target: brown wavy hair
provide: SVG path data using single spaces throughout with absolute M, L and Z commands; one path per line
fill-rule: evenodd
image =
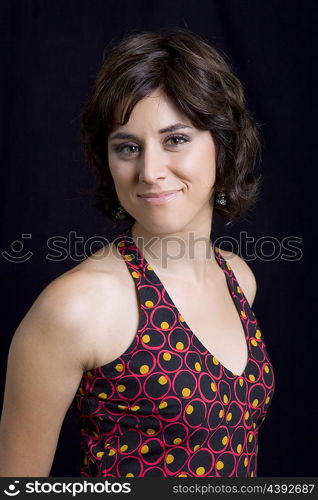
M 216 179 L 210 203 L 214 203 L 214 210 L 226 219 L 227 225 L 239 218 L 255 205 L 262 179 L 261 175 L 256 176 L 254 172 L 257 160 L 260 156 L 260 141 L 259 126 L 246 107 L 243 86 L 219 51 L 201 37 L 187 29 L 181 28 L 171 28 L 153 32 L 129 33 L 112 48 L 108 48 L 104 54 L 104 59 L 82 113 L 80 131 L 84 150 L 86 165 L 98 174 L 98 183 L 91 191 L 95 197 L 95 207 L 115 223 L 119 222 L 115 215 L 119 202 L 108 164 L 107 151 L 107 138 L 114 127 L 116 117 L 121 116 L 121 125 L 126 124 L 135 105 L 140 100 L 157 89 L 162 90 L 190 120 L 197 129 L 210 131 L 216 144 Z M 215 195 L 219 192 L 226 192 L 227 205 L 221 205 L 215 202 Z M 132 221 L 136 220 L 125 211 L 123 218 Z

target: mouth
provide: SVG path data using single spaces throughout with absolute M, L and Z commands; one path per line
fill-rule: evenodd
M 167 202 L 177 197 L 178 195 L 182 190 L 180 189 L 176 190 L 164 191 L 160 193 L 146 193 L 142 195 L 138 195 L 142 201 L 143 201 L 149 204 L 156 205 L 162 204 Z

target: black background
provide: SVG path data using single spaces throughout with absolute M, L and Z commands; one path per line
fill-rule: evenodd
M 264 177 L 261 199 L 253 213 L 228 230 L 219 216 L 215 217 L 212 234 L 214 238 L 224 235 L 239 239 L 240 230 L 257 240 L 268 237 L 276 243 L 263 245 L 263 257 L 247 261 L 257 277 L 258 289 L 253 308 L 260 324 L 276 375 L 276 390 L 266 418 L 260 430 L 258 476 L 317 476 L 317 357 L 315 236 L 317 231 L 315 208 L 317 200 L 316 188 L 317 84 L 316 58 L 317 38 L 317 3 L 313 1 L 254 0 L 176 1 L 29 0 L 1 0 L 0 37 L 1 61 L 1 216 L 1 255 L 1 396 L 3 392 L 8 349 L 14 331 L 41 290 L 53 279 L 99 248 L 98 238 L 113 239 L 119 230 L 111 229 L 94 208 L 89 197 L 83 193 L 93 184 L 84 166 L 79 139 L 79 115 L 107 47 L 132 30 L 156 30 L 165 26 L 182 26 L 202 35 L 229 57 L 232 67 L 244 85 L 249 108 L 261 127 L 263 146 L 261 172 Z M 51 476 L 79 476 L 79 435 L 73 413 L 69 410 L 63 424 Z M 57 261 L 48 258 L 47 238 L 59 235 L 68 243 L 72 232 L 83 239 L 94 238 L 95 244 L 78 244 L 78 251 Z M 282 252 L 283 238 L 299 238 L 297 260 L 288 260 L 289 254 Z M 8 253 L 18 260 L 28 251 L 34 252 L 30 258 L 18 263 L 8 259 Z M 245 248 L 236 248 L 236 252 L 247 258 Z

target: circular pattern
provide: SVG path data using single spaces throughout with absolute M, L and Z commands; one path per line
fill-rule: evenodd
M 117 247 L 137 289 L 141 315 L 137 332 L 129 347 L 120 357 L 100 367 L 84 372 L 74 399 L 74 408 L 79 418 L 81 431 L 81 474 L 85 476 L 104 477 L 145 477 L 149 476 L 174 477 L 257 477 L 258 431 L 265 417 L 273 397 L 275 386 L 274 373 L 258 323 L 235 277 L 231 267 L 214 246 L 216 260 L 223 270 L 245 334 L 248 348 L 248 362 L 242 375 L 236 375 L 218 361 L 205 347 L 191 330 L 151 266 L 145 259 L 135 244 L 129 229 L 118 238 Z

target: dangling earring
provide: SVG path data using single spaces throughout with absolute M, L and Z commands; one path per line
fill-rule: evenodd
M 223 205 L 223 206 L 227 204 L 226 195 L 226 193 L 224 192 L 220 192 L 216 197 L 216 202 L 221 205 Z
M 115 216 L 117 219 L 121 219 L 125 218 L 125 209 L 122 207 L 120 203 L 119 204 L 119 205 L 116 212 L 115 211 Z

